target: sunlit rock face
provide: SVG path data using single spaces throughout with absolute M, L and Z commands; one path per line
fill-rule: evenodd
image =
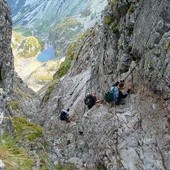
M 55 56 L 55 52 L 53 48 L 52 47 L 48 47 L 48 48 L 41 43 L 39 39 L 34 36 L 25 36 L 20 33 L 18 33 L 15 31 L 13 31 L 12 38 L 12 44 L 11 44 L 13 52 L 14 58 L 14 66 L 15 70 L 20 78 L 28 85 L 28 87 L 35 91 L 39 90 L 46 85 L 52 80 L 53 75 L 56 71 L 60 64 L 63 59 L 61 60 L 52 60 Z M 45 48 L 44 50 L 42 49 Z

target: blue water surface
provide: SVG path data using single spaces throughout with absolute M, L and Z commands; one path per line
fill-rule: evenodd
M 41 62 L 45 62 L 54 58 L 55 54 L 55 50 L 51 47 L 48 47 L 48 48 L 44 50 L 38 55 L 37 60 Z

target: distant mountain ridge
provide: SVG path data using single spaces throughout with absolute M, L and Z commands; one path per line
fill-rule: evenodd
M 98 17 L 100 17 L 101 12 L 107 4 L 107 0 L 92 0 L 94 1 L 88 0 L 15 0 L 7 0 L 8 3 L 11 8 L 12 12 L 13 22 L 14 26 L 22 26 L 33 29 L 36 31 L 41 32 L 46 32 L 48 31 L 63 20 L 68 17 L 73 17 L 79 18 L 79 22 L 84 22 L 84 18 L 88 18 L 89 22 L 92 21 L 96 21 Z M 87 21 L 86 24 L 88 23 Z

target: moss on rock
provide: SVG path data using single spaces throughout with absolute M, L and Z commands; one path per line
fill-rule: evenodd
M 10 133 L 3 133 L 5 134 L 1 137 L 0 144 L 0 159 L 5 163 L 6 169 L 7 170 L 19 170 L 17 169 L 24 170 L 28 170 L 33 169 L 33 166 L 35 166 L 35 161 L 36 157 L 31 154 L 30 156 L 30 148 L 31 150 L 35 148 L 37 149 L 36 153 L 39 158 L 40 162 L 40 169 L 45 170 L 49 169 L 50 165 L 49 164 L 49 159 L 47 154 L 44 150 L 45 143 L 42 143 L 42 137 L 43 131 L 42 127 L 33 123 L 29 122 L 26 118 L 22 117 L 13 117 L 11 119 L 13 127 L 13 132 L 9 134 Z
M 57 77 L 55 80 L 54 78 L 48 87 L 42 100 L 43 102 L 44 100 L 44 102 L 48 100 L 52 91 L 53 90 L 55 85 L 58 81 Z
M 105 16 L 104 21 L 105 24 L 108 25 L 112 25 L 110 24 L 114 21 L 113 17 L 109 16 Z
M 43 133 L 43 130 L 41 126 L 34 124 L 33 123 L 28 121 L 26 118 L 22 117 L 13 117 L 12 120 L 12 124 L 15 130 L 15 134 L 17 139 L 22 141 L 29 140 L 27 141 L 32 141 L 38 138 L 41 138 Z
M 42 47 L 37 38 L 36 38 L 32 36 L 28 37 L 27 37 L 25 41 L 25 43 L 21 52 L 20 51 L 20 56 L 25 58 L 34 57 L 41 51 L 41 47 Z
M 6 168 L 6 170 L 19 170 L 17 169 L 24 170 L 28 170 L 32 169 L 34 162 L 34 160 L 32 156 L 28 154 L 26 150 L 22 147 L 19 147 L 17 144 L 17 140 L 15 138 L 8 134 L 4 134 L 1 138 L 0 143 L 0 157 L 5 164 Z
M 41 40 L 33 36 L 30 36 L 26 37 L 14 31 L 13 30 L 12 43 L 12 49 L 15 51 L 17 51 L 17 56 L 20 57 L 28 58 L 31 57 L 35 57 L 42 49 L 44 45 L 44 42 Z
M 55 165 L 54 169 L 57 170 L 76 170 L 76 169 L 75 165 L 74 165 L 70 163 L 71 164 L 59 165 Z
M 11 105 L 12 110 L 18 110 L 19 108 L 19 103 L 15 100 L 13 100 L 9 102 L 10 107 Z

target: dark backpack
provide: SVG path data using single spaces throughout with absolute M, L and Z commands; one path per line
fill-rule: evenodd
M 113 102 L 111 101 L 116 102 L 117 102 L 119 95 L 119 90 L 117 86 L 113 86 L 109 92 L 105 93 L 104 98 L 106 102 Z
M 110 91 L 106 93 L 105 92 L 104 98 L 106 102 L 111 102 L 112 101 L 112 97 L 113 95 L 111 91 Z
M 94 105 L 96 101 L 96 97 L 91 95 L 87 95 L 84 100 L 84 103 L 88 106 Z
M 67 118 L 67 113 L 63 111 L 60 113 L 60 120 L 66 120 Z

